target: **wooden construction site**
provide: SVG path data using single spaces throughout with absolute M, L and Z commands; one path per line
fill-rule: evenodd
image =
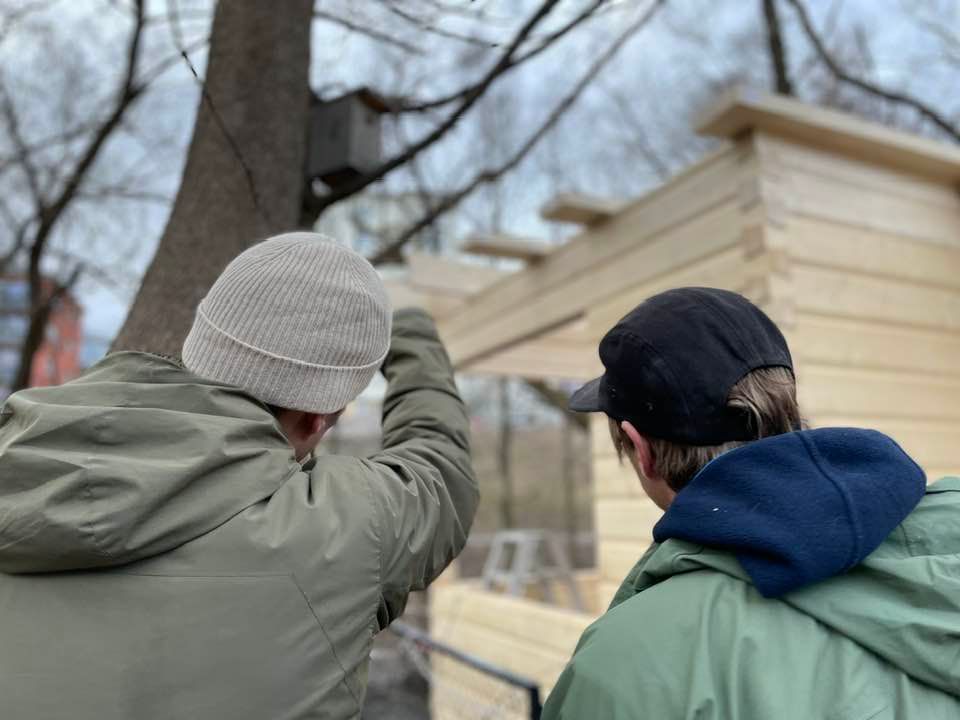
M 556 249 L 504 237 L 472 239 L 463 251 L 519 259 L 523 266 L 513 273 L 426 256 L 410 257 L 407 278 L 391 283 L 398 302 L 415 302 L 433 310 L 458 371 L 537 378 L 589 379 L 602 371 L 596 352 L 599 339 L 620 317 L 651 294 L 673 287 L 704 284 L 739 291 L 760 305 L 785 332 L 797 365 L 801 406 L 811 426 L 870 426 L 891 435 L 924 466 L 931 480 L 960 470 L 960 148 L 899 132 L 788 99 L 740 92 L 725 99 L 698 126 L 701 133 L 726 140 L 721 149 L 645 196 L 624 204 L 577 196 L 559 196 L 542 210 L 544 218 L 580 224 L 580 233 Z M 483 590 L 476 581 L 444 577 L 431 592 L 431 632 L 438 639 L 539 682 L 547 693 L 571 654 L 582 631 L 606 607 L 620 581 L 648 545 L 659 511 L 645 498 L 630 466 L 621 467 L 613 453 L 604 417 L 592 420 L 592 480 L 597 567 L 576 577 L 586 608 L 581 613 L 559 604 Z M 442 658 L 435 658 L 432 702 L 435 719 L 461 717 L 465 698 L 487 705 L 503 688 Z

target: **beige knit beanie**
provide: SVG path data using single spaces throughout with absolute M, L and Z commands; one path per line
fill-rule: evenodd
M 285 408 L 326 414 L 341 410 L 366 387 L 386 356 L 390 343 L 391 309 L 385 288 L 375 270 L 362 256 L 320 234 L 298 232 L 275 236 L 243 252 L 229 264 L 197 308 L 195 320 L 182 349 L 183 363 L 193 374 L 242 388 L 264 403 Z

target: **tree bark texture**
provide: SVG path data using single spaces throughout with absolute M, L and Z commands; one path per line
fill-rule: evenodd
M 182 181 L 167 226 L 125 322 L 111 350 L 142 350 L 178 356 L 193 319 L 196 307 L 228 262 L 254 243 L 274 233 L 297 228 L 302 195 L 309 96 L 308 81 L 312 0 L 285 0 L 279 3 L 227 1 L 218 3 L 214 18 L 207 72 Z

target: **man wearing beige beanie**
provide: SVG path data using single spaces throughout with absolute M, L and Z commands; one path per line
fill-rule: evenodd
M 31 389 L 12 395 L 0 413 L 0 686 L 4 718 L 142 719 L 167 718 L 358 718 L 362 709 L 372 637 L 402 613 L 409 591 L 427 586 L 463 547 L 479 498 L 469 455 L 468 419 L 432 320 L 420 310 L 393 313 L 377 273 L 361 256 L 317 234 L 293 233 L 269 239 L 235 258 L 200 304 L 180 362 L 131 351 L 109 355 L 80 379 L 60 387 Z M 380 368 L 387 379 L 381 451 L 370 458 L 311 454 L 317 444 Z

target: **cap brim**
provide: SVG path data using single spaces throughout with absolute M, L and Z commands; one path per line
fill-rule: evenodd
M 569 410 L 576 412 L 598 412 L 602 410 L 600 399 L 600 386 L 602 377 L 598 377 L 583 386 L 573 393 L 568 403 Z

